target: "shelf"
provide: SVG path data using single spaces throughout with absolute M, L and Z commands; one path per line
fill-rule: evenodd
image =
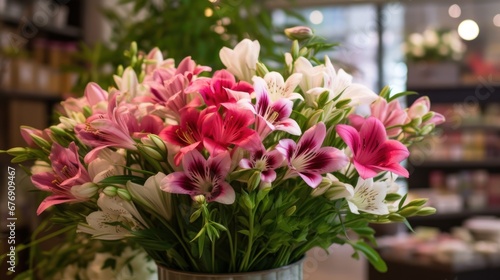
M 452 131 L 474 130 L 488 131 L 493 132 L 500 132 L 500 125 L 492 123 L 482 122 L 471 122 L 469 123 L 463 123 L 459 125 L 445 124 L 443 124 L 437 127 L 437 129 L 441 129 L 447 132 Z
M 476 85 L 470 85 L 453 87 L 413 88 L 408 88 L 408 90 L 418 92 L 418 95 L 410 95 L 406 97 L 409 104 L 413 103 L 417 99 L 422 96 L 428 96 L 432 103 L 463 103 L 467 105 L 480 104 L 486 104 L 490 102 L 500 102 L 500 84 L 496 83 L 495 84 L 483 83 L 479 83 Z
M 463 160 L 459 161 L 445 160 L 428 160 L 418 164 L 411 162 L 411 158 L 410 160 L 411 165 L 415 168 L 440 168 L 438 167 L 445 168 L 491 168 L 500 167 L 500 159 L 496 159 L 474 160 Z
M 63 27 L 54 26 L 49 24 L 44 26 L 39 26 L 35 27 L 40 30 L 39 31 L 50 34 L 50 35 L 54 35 L 71 39 L 80 39 L 82 35 L 82 31 L 80 28 L 73 26 L 68 25 Z M 12 26 L 16 26 L 25 25 L 26 23 L 19 18 L 6 14 L 0 12 L 0 21 L 4 23 Z
M 474 216 L 500 216 L 500 207 L 493 207 L 495 208 L 490 208 L 478 210 L 471 210 L 465 209 L 459 212 L 447 212 L 441 213 L 437 212 L 436 214 L 427 216 L 420 216 L 412 217 L 408 218 L 410 222 L 415 221 L 432 220 L 436 220 L 459 219 L 466 218 Z
M 54 103 L 62 101 L 61 93 L 49 92 L 26 91 L 18 90 L 0 90 L 0 99 L 12 99 L 21 100 L 38 101 L 42 101 L 50 103 Z

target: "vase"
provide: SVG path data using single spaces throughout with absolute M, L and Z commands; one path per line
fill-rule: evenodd
M 223 273 L 219 274 L 203 273 L 194 273 L 170 269 L 160 265 L 158 265 L 158 279 L 161 280 L 303 280 L 303 258 L 301 260 L 286 266 L 268 270 L 237 273 Z

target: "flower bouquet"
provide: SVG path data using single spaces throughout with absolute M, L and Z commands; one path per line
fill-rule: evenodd
M 436 62 L 443 61 L 459 61 L 461 60 L 466 49 L 466 47 L 456 30 L 439 30 L 427 29 L 422 33 L 413 33 L 408 36 L 404 44 L 404 50 L 407 60 L 411 62 L 426 61 L 432 61 Z
M 436 209 L 425 207 L 426 199 L 407 200 L 398 193 L 397 176 L 408 177 L 409 173 L 401 164 L 409 155 L 408 146 L 420 140 L 444 120 L 442 116 L 429 110 L 428 99 L 421 99 L 407 109 L 402 109 L 397 99 L 409 93 L 392 94 L 386 87 L 377 95 L 365 86 L 352 82 L 352 77 L 342 70 L 335 70 L 327 56 L 320 62 L 314 54 L 331 46 L 302 26 L 285 32 L 293 40 L 291 52 L 284 55 L 286 68 L 280 72 L 274 71 L 259 60 L 259 42 L 245 39 L 232 48 L 223 48 L 219 55 L 226 68 L 210 73 L 210 67 L 197 65 L 189 56 L 177 64 L 171 59 L 165 59 L 158 48 L 146 54 L 138 51 L 133 43 L 128 53 L 132 66 L 120 69 L 115 77 L 116 87 L 105 89 L 94 83 L 89 83 L 82 98 L 67 98 L 61 103 L 63 110 L 58 123 L 44 130 L 22 127 L 21 131 L 28 145 L 7 150 L 15 163 L 35 160 L 32 183 L 46 195 L 38 208 L 37 214 L 48 211 L 67 226 L 101 240 L 125 240 L 139 244 L 160 267 L 190 272 L 221 273 L 259 271 L 282 267 L 302 259 L 308 250 L 318 246 L 326 249 L 334 243 L 352 245 L 356 258 L 360 252 L 380 271 L 387 268 L 375 249 L 374 231 L 369 223 L 407 222 L 408 216 L 433 214 Z M 356 107 L 369 104 L 371 111 L 369 116 L 356 114 Z M 356 238 L 346 236 L 355 232 Z

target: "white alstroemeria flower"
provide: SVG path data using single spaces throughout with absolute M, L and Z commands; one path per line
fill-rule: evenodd
M 285 82 L 283 77 L 280 73 L 272 71 L 263 76 L 269 90 L 268 92 L 272 102 L 274 102 L 280 99 L 285 98 L 290 100 L 294 100 L 298 99 L 303 100 L 305 99 L 298 93 L 294 92 L 301 80 L 303 75 L 300 73 L 295 73 L 291 75 Z
M 359 211 L 363 211 L 369 213 L 377 215 L 381 215 L 390 214 L 387 205 L 383 202 L 387 193 L 387 184 L 384 182 L 373 182 L 373 178 L 367 179 L 366 180 L 359 178 L 352 197 L 347 197 L 348 205 L 352 213 L 359 214 Z
M 147 255 L 145 251 L 141 250 L 133 250 L 129 247 L 127 247 L 118 258 L 118 265 L 121 269 L 116 270 L 116 279 L 120 279 L 139 280 L 149 280 L 158 279 L 157 271 L 157 267 L 154 261 Z
M 129 201 L 123 200 L 118 196 L 110 197 L 101 192 L 97 204 L 101 210 L 90 213 L 86 218 L 87 224 L 79 224 L 76 232 L 81 232 L 91 234 L 93 238 L 104 240 L 119 240 L 125 238 L 131 234 L 128 229 L 137 230 L 145 228 L 147 223 L 142 218 L 133 204 Z M 125 228 L 116 223 L 121 223 L 127 227 Z
M 256 72 L 256 67 L 260 51 L 260 43 L 257 41 L 252 41 L 248 39 L 244 39 L 236 45 L 234 49 L 223 47 L 220 51 L 219 55 L 222 62 L 226 67 L 228 71 L 235 75 L 239 80 L 245 81 L 251 83 L 252 79 Z
M 306 101 L 313 102 L 307 104 L 311 106 L 316 106 L 316 101 L 323 92 L 328 91 L 329 93 L 329 100 L 333 99 L 341 95 L 339 100 L 351 99 L 349 106 L 353 107 L 364 104 L 369 105 L 377 99 L 378 95 L 364 85 L 352 82 L 352 76 L 346 73 L 343 69 L 335 70 L 329 58 L 325 55 L 325 64 L 324 71 L 325 75 L 323 85 L 319 87 L 313 88 L 306 92 Z
M 323 83 L 323 79 L 325 75 L 324 70 L 324 65 L 313 66 L 310 61 L 303 57 L 299 57 L 294 64 L 294 69 L 295 73 L 301 73 L 303 76 L 301 81 L 299 85 L 303 93 L 305 93 L 312 88 L 321 87 Z M 306 103 L 310 104 L 308 101 L 308 97 L 306 94 Z
M 115 82 L 119 90 L 132 96 L 136 96 L 137 92 L 137 88 L 139 84 L 137 76 L 134 70 L 129 65 L 124 71 L 121 77 L 117 75 L 113 76 Z
M 154 176 L 149 177 L 144 184 L 145 185 L 140 185 L 129 181 L 126 186 L 133 199 L 142 205 L 146 207 L 151 211 L 156 213 L 167 220 L 170 220 L 172 216 L 171 201 L 171 194 L 165 192 L 160 189 L 160 182 L 166 175 L 160 172 Z
M 97 183 L 106 178 L 111 176 L 120 175 L 124 175 L 124 167 L 122 167 L 126 165 L 126 160 L 124 155 L 118 151 L 114 151 L 108 148 L 106 148 L 99 151 L 99 155 L 89 163 L 88 168 L 89 175 L 94 183 Z
M 380 182 L 386 182 L 387 186 L 387 193 L 396 193 L 398 192 L 400 187 L 398 183 L 396 183 L 396 181 L 398 177 L 398 175 L 391 172 L 386 172 L 382 178 L 381 177 Z

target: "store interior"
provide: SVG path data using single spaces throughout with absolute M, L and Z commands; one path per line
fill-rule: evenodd
M 377 230 L 378 250 L 389 266 L 388 273 L 378 273 L 364 259 L 352 260 L 350 248 L 334 246 L 327 252 L 319 249 L 309 252 L 304 264 L 304 279 L 317 280 L 440 279 L 500 279 L 500 2 L 493 0 L 398 1 L 282 0 L 263 5 L 269 14 L 272 26 L 307 25 L 326 40 L 341 43 L 334 51 L 327 53 L 337 67 L 344 68 L 353 75 L 354 80 L 378 91 L 388 84 L 396 92 L 408 90 L 420 94 L 408 96 L 401 106 L 407 106 L 423 94 L 429 97 L 433 110 L 444 115 L 447 121 L 432 135 L 413 147 L 406 166 L 410 173 L 409 179 L 400 181 L 400 192 L 411 197 L 428 197 L 428 205 L 438 209 L 435 215 L 408 219 L 413 231 L 403 224 L 387 224 L 373 225 Z M 147 9 L 137 12 L 132 7 L 116 3 L 122 1 L 72 1 L 0 0 L 0 70 L 2 83 L 0 89 L 0 150 L 23 145 L 23 140 L 18 129 L 21 124 L 43 129 L 53 121 L 53 110 L 64 97 L 81 95 L 84 83 L 96 78 L 103 79 L 114 71 L 115 64 L 103 63 L 104 58 L 120 53 L 119 45 L 129 38 L 148 38 L 156 28 L 147 29 L 148 34 L 142 35 L 136 30 L 127 37 L 111 17 L 126 19 L 131 12 L 144 19 L 151 17 Z M 17 196 L 19 217 L 18 232 L 27 238 L 39 222 L 31 196 Z M 224 37 L 234 23 L 218 21 L 212 31 Z M 11 165 L 9 157 L 0 154 L 1 171 Z M 29 190 L 29 178 L 18 178 L 20 186 L 25 185 Z M 203 10 L 207 18 L 218 10 Z M 104 12 L 111 7 L 117 7 L 114 14 Z M 160 29 L 156 37 L 168 37 Z M 2 229 L 6 213 L 1 214 Z M 181 32 L 189 32 L 196 27 L 191 27 Z M 200 57 L 210 55 L 200 51 Z M 6 181 L 3 171 L 0 180 Z M 259 27 L 249 27 L 249 32 Z

